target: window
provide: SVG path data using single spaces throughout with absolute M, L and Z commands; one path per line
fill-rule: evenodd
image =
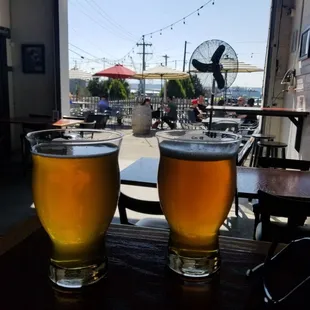
M 298 45 L 298 40 L 299 42 L 298 34 L 299 36 L 298 30 L 295 30 L 292 35 L 291 46 L 291 53 L 295 53 L 297 49 Z
M 301 38 L 300 53 L 300 58 L 303 59 L 309 58 L 310 54 L 309 53 L 309 49 L 310 29 L 308 29 L 302 34 Z

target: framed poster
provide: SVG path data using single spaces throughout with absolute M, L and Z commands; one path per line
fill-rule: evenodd
M 23 73 L 30 74 L 44 74 L 45 72 L 45 48 L 43 44 L 22 44 L 21 49 L 22 47 L 22 65 Z

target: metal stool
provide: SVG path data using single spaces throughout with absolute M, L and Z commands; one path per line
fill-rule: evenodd
M 257 145 L 259 141 L 263 140 L 274 141 L 272 140 L 276 137 L 273 135 L 262 134 L 258 133 L 259 134 L 253 134 L 252 136 L 254 139 L 253 147 L 252 152 L 250 163 L 250 167 L 256 166 L 253 164 L 256 163 L 258 156 L 258 145 Z
M 258 143 L 258 155 L 255 162 L 255 166 L 257 166 L 258 157 L 262 157 L 263 155 L 264 148 L 266 148 L 266 157 L 280 158 L 279 157 L 278 150 L 281 149 L 281 155 L 282 159 L 285 159 L 286 157 L 285 150 L 287 146 L 287 144 L 285 143 L 273 141 L 261 141 L 259 142 Z

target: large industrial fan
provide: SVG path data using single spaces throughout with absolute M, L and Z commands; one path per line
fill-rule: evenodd
M 212 120 L 212 113 L 214 101 L 214 95 L 220 93 L 225 93 L 225 98 L 227 90 L 234 82 L 237 76 L 238 70 L 238 60 L 237 55 L 233 48 L 226 42 L 219 40 L 210 40 L 202 43 L 195 49 L 191 57 L 189 67 L 189 72 L 192 77 L 194 76 L 199 79 L 200 82 L 205 90 L 211 92 L 211 108 L 209 129 L 211 128 Z

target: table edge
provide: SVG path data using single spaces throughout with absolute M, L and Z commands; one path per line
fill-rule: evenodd
M 161 242 L 167 242 L 169 234 L 169 230 L 150 228 L 119 224 L 111 224 L 107 233 L 109 235 L 129 238 L 129 231 L 132 239 L 156 241 Z M 37 216 L 35 215 L 12 228 L 0 241 L 0 256 L 6 253 L 16 246 L 32 234 L 39 230 L 42 226 Z M 265 255 L 269 249 L 270 243 L 254 240 L 223 236 L 219 237 L 221 251 L 235 251 L 247 253 L 255 253 Z

